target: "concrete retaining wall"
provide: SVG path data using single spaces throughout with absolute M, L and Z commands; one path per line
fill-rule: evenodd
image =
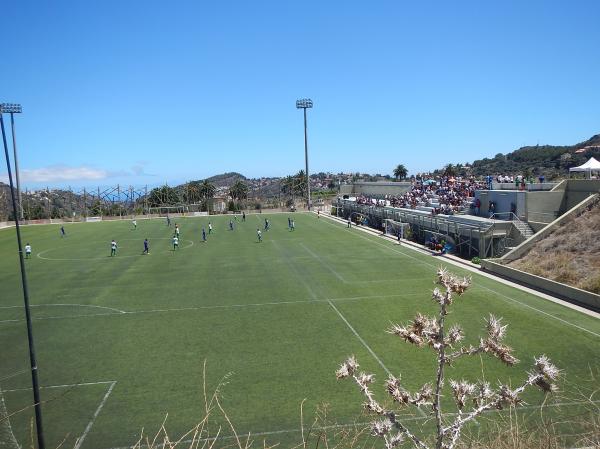
M 554 281 L 530 274 L 502 264 L 492 260 L 481 260 L 482 269 L 490 272 L 515 282 L 531 287 L 535 289 L 586 307 L 595 310 L 600 310 L 600 295 L 589 292 Z
M 565 204 L 565 209 L 570 209 L 583 200 L 592 194 L 600 192 L 600 180 L 567 180 Z
M 530 221 L 546 223 L 550 223 L 556 219 L 564 210 L 563 204 L 565 197 L 565 191 L 560 191 L 542 192 L 528 192 L 526 199 L 526 211 L 525 220 L 529 222 Z
M 515 260 L 521 257 L 537 242 L 545 238 L 565 222 L 569 220 L 574 215 L 578 214 L 591 204 L 598 199 L 599 195 L 595 194 L 586 198 L 568 211 L 557 219 L 552 222 L 528 239 L 504 255 L 501 259 L 504 262 Z

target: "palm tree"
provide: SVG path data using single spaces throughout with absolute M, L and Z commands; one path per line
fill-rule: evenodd
M 451 164 L 447 164 L 444 169 L 444 176 L 451 177 L 456 176 L 457 173 L 455 167 Z
M 198 186 L 198 192 L 200 197 L 206 205 L 206 210 L 210 213 L 209 205 L 210 201 L 214 196 L 216 192 L 216 187 L 211 183 L 205 180 Z
M 243 199 L 247 198 L 248 192 L 248 186 L 240 180 L 238 180 L 229 188 L 229 194 L 235 202 L 235 199 L 239 201 Z
M 214 196 L 216 192 L 216 187 L 211 183 L 206 180 L 204 180 L 199 186 L 198 188 L 200 197 L 204 200 L 208 200 L 214 197 Z
M 294 186 L 295 184 L 295 178 L 289 175 L 282 180 L 281 185 L 281 189 L 283 193 L 290 196 L 294 196 L 295 192 Z
M 149 207 L 168 206 L 175 205 L 180 203 L 180 199 L 177 190 L 166 185 L 165 186 L 154 188 L 149 194 L 148 201 Z
M 304 170 L 301 170 L 294 176 L 295 180 L 294 178 L 295 193 L 300 196 L 302 196 L 306 193 L 307 189 L 307 185 L 306 174 Z
M 394 169 L 393 173 L 396 179 L 397 180 L 406 178 L 408 171 L 404 165 L 400 164 Z
M 198 181 L 190 181 L 185 186 L 184 197 L 184 201 L 188 204 L 193 204 L 197 203 L 200 198 L 199 185 L 200 185 Z

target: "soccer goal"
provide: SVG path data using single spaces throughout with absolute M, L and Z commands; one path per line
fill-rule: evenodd
M 157 214 L 160 216 L 166 216 L 170 214 L 180 214 L 184 215 L 185 213 L 189 212 L 189 207 L 186 205 L 182 205 L 180 206 L 166 206 L 150 207 L 148 210 L 150 214 Z
M 410 230 L 410 223 L 404 223 L 397 221 L 389 219 L 385 219 L 384 224 L 383 222 L 384 228 L 384 233 L 395 238 L 404 239 L 408 237 Z
M 2 390 L 0 388 L 0 447 L 11 449 L 19 449 L 20 447 L 15 437 L 11 426 L 10 419 L 11 416 L 8 412 L 5 404 Z

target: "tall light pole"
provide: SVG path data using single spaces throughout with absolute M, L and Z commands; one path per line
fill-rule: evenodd
M 308 157 L 307 130 L 307 117 L 306 110 L 313 107 L 313 101 L 310 99 L 301 99 L 296 101 L 296 105 L 297 109 L 303 109 L 304 117 L 304 132 L 305 154 L 305 163 L 307 187 L 307 205 L 309 212 L 311 208 L 310 180 L 309 178 Z
M 4 113 L 10 113 L 11 121 L 11 130 L 12 134 L 13 148 L 15 171 L 17 188 L 18 202 L 18 207 L 20 219 L 23 220 L 23 213 L 22 198 L 20 184 L 20 180 L 18 164 L 15 129 L 14 118 L 14 113 L 22 113 L 22 108 L 20 104 L 2 103 L 0 106 Z
M 7 141 L 3 117 L 3 113 L 21 113 L 21 106 L 13 104 L 0 104 L 0 126 L 7 167 L 15 224 L 19 257 L 26 319 L 32 382 L 36 423 L 36 429 L 38 445 L 38 449 L 45 449 L 44 437 L 43 433 L 41 404 L 38 379 L 38 368 L 35 353 L 29 299 L 28 286 L 24 261 L 19 219 L 14 189 Z

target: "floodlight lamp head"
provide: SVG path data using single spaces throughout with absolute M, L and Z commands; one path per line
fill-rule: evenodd
M 0 113 L 22 113 L 22 107 L 20 104 L 6 103 L 0 103 Z
M 296 101 L 296 107 L 299 109 L 313 108 L 313 101 L 310 99 L 301 99 Z

